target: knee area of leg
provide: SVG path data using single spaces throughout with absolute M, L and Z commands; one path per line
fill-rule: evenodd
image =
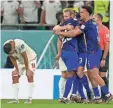
M 17 76 L 12 76 L 12 80 L 18 80 L 20 78 Z

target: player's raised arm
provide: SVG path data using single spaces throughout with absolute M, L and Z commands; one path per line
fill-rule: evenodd
M 66 32 L 56 31 L 55 34 L 60 35 L 66 37 L 74 37 L 81 34 L 83 32 L 78 28 L 74 28 L 76 29 Z

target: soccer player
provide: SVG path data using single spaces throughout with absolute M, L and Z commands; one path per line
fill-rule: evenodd
M 67 68 L 67 78 L 65 88 L 64 94 L 62 99 L 62 103 L 66 103 L 68 102 L 67 98 L 72 86 L 73 80 L 74 79 L 73 76 L 73 71 L 77 69 L 78 59 L 77 50 L 78 50 L 77 46 L 77 42 L 76 38 L 61 38 L 63 46 L 62 44 L 62 46 L 61 57 L 65 64 Z M 74 20 L 73 19 L 72 17 L 71 19 L 71 11 L 69 10 L 65 10 L 64 13 L 64 21 L 65 21 L 63 25 L 62 23 L 61 28 L 58 24 L 58 27 L 60 28 L 56 29 L 57 26 L 56 25 L 53 29 L 54 31 L 59 30 L 57 31 L 62 30 L 62 31 L 64 30 L 65 32 L 66 25 L 67 25 L 69 24 L 71 29 L 74 28 L 75 24 L 76 25 Z M 61 34 L 60 36 L 62 36 Z
M 61 102 L 61 100 L 63 97 L 65 86 L 66 81 L 67 77 L 67 68 L 64 63 L 61 57 L 62 41 L 61 41 L 59 37 L 57 41 L 57 46 L 58 52 L 55 58 L 56 58 L 56 60 L 59 64 L 59 68 L 61 72 L 61 76 L 59 82 L 59 102 Z M 57 12 L 56 17 L 57 21 L 58 19 L 58 24 L 63 24 L 64 22 L 63 13 L 64 12 L 61 11 Z
M 99 37 L 98 41 L 99 39 L 99 44 L 101 48 L 102 52 L 101 62 L 100 65 L 100 70 L 99 68 L 100 73 L 99 73 L 102 78 L 107 86 L 108 86 L 108 81 L 106 77 L 106 72 L 108 71 L 109 59 L 108 55 L 109 51 L 110 36 L 110 32 L 108 28 L 104 25 L 102 24 L 103 16 L 99 13 L 96 14 L 95 15 L 94 13 L 93 18 L 97 25 L 98 31 L 98 37 L 99 35 L 98 39 Z M 101 97 L 104 101 L 105 97 L 103 93 L 102 91 L 101 93 Z
M 34 76 L 34 72 L 36 68 L 37 55 L 34 50 L 29 47 L 23 40 L 19 39 L 14 39 L 16 40 L 8 40 L 4 43 L 3 48 L 4 52 L 9 55 L 10 58 L 12 63 L 13 63 L 14 67 L 14 70 L 12 71 L 13 91 L 14 95 L 14 99 L 8 102 L 9 103 L 19 103 L 18 97 L 19 87 L 19 79 L 21 75 L 22 75 L 25 70 L 26 72 L 26 74 L 28 82 L 28 99 L 24 102 L 29 104 L 32 103 L 32 96 L 33 88 Z
M 75 37 L 82 33 L 84 33 L 86 38 L 87 48 L 87 67 L 90 72 L 90 78 L 91 76 L 93 80 L 94 78 L 94 81 L 98 83 L 98 84 L 101 88 L 106 97 L 106 103 L 110 102 L 109 101 L 113 99 L 113 96 L 109 93 L 108 88 L 105 84 L 103 80 L 99 75 L 99 70 L 101 55 L 102 53 L 100 47 L 99 47 L 97 38 L 98 36 L 98 32 L 96 26 L 91 18 L 91 14 L 93 13 L 93 10 L 91 6 L 82 6 L 81 11 L 80 9 L 80 13 L 81 19 L 85 21 L 85 23 L 81 25 L 81 27 L 74 30 L 69 31 L 65 33 L 65 32 L 58 31 L 54 32 L 58 35 L 60 35 L 66 37 Z M 97 87 L 96 89 L 92 89 L 94 90 L 94 94 L 94 95 L 98 95 L 101 96 L 98 93 Z M 95 90 L 97 90 L 97 92 L 95 92 Z
M 89 85 L 88 80 L 85 74 L 84 75 L 84 70 L 86 62 L 86 55 L 87 57 L 86 48 L 86 44 L 84 34 L 83 33 L 81 34 L 80 35 L 75 38 L 77 38 L 78 48 L 78 54 L 79 60 L 78 65 L 77 74 L 81 83 L 82 84 L 83 84 L 84 87 L 85 87 L 86 91 L 87 92 L 88 100 L 91 100 L 91 91 Z M 82 20 L 78 20 L 78 25 L 76 26 L 80 27 L 80 25 L 81 25 L 85 22 Z M 72 95 L 72 99 L 73 101 L 75 97 L 76 100 L 76 94 L 75 96 L 76 92 L 75 90 Z M 80 87 L 78 87 L 77 86 L 77 83 L 76 85 L 75 83 L 76 86 L 73 87 L 76 87 L 76 89 L 77 90 L 77 88 L 78 88 L 80 88 L 79 89 L 78 89 L 78 91 L 83 89 L 82 85 L 81 87 L 80 85 L 79 83 L 79 85 Z M 82 102 L 87 103 L 87 101 L 85 97 L 82 99 L 81 100 Z
M 81 71 L 81 77 L 79 74 L 79 77 L 75 76 L 77 77 L 77 81 L 74 81 L 77 83 L 74 84 L 72 93 L 71 98 L 72 101 L 78 102 L 82 101 L 80 102 L 86 103 L 87 101 L 83 91 L 83 84 L 86 89 L 88 98 L 89 98 L 90 101 L 91 99 L 91 94 L 90 96 L 91 92 L 89 86 L 89 84 L 87 78 L 84 74 L 83 72 L 86 60 L 86 49 L 85 45 L 84 36 L 82 33 L 81 36 L 77 37 L 77 41 L 79 49 L 78 49 L 80 61 L 79 63 L 78 72 L 77 71 L 78 75 Z M 76 19 L 75 18 L 74 11 L 70 9 L 71 14 L 72 12 L 71 17 L 74 19 L 75 23 L 78 23 L 78 25 L 82 23 L 83 23 L 83 21 L 79 21 Z M 80 99 L 76 93 L 78 90 L 79 95 L 80 94 L 81 97 L 81 101 Z M 59 43 L 58 45 L 60 45 Z

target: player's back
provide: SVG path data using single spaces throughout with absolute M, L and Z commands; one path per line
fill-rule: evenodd
M 34 57 L 35 59 L 37 55 L 36 55 L 35 51 L 28 46 L 23 40 L 19 39 L 16 39 L 14 40 L 15 44 L 15 49 L 14 54 L 11 55 L 13 56 L 17 59 L 16 60 L 23 64 L 24 62 L 24 60 L 21 54 L 21 53 L 26 52 L 28 59 L 28 61 L 30 61 L 34 59 Z

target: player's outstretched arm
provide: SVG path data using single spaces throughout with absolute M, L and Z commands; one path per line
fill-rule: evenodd
M 59 26 L 61 25 L 56 25 L 53 29 L 53 31 L 58 31 L 67 30 L 71 30 L 75 28 L 71 25 Z
M 83 32 L 78 28 L 74 28 L 76 29 L 66 32 L 56 31 L 55 34 L 60 35 L 66 37 L 74 37 L 79 35 Z

